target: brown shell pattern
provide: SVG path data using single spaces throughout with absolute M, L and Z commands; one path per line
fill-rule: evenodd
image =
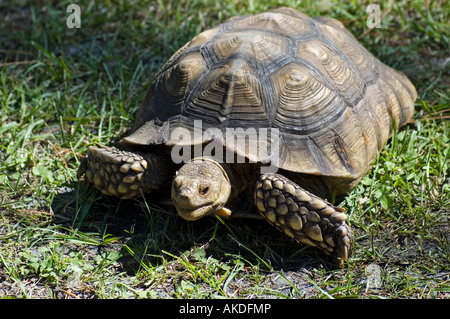
M 148 93 L 134 127 L 148 134 L 144 140 L 136 136 L 124 139 L 123 143 L 151 144 L 156 143 L 174 143 L 170 138 L 170 130 L 178 125 L 192 130 L 193 120 L 202 120 L 203 128 L 214 127 L 223 130 L 230 127 L 253 128 L 277 128 L 281 132 L 280 157 L 280 167 L 295 172 L 327 176 L 356 181 L 362 177 L 391 134 L 395 122 L 398 128 L 411 119 L 416 95 L 415 88 L 403 74 L 383 64 L 358 43 L 339 21 L 329 18 L 313 18 L 293 9 L 282 8 L 256 15 L 234 18 L 219 26 L 200 34 L 175 53 L 173 57 L 165 64 Z M 250 154 L 248 149 L 233 149 L 242 156 L 258 158 L 258 154 Z

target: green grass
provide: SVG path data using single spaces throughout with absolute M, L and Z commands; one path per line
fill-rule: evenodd
M 0 298 L 372 298 L 449 298 L 450 180 L 449 8 L 446 1 L 386 1 L 381 4 L 381 28 L 368 30 L 366 8 L 370 1 L 285 1 L 285 5 L 295 7 L 311 15 L 327 15 L 341 20 L 370 51 L 386 63 L 406 73 L 416 86 L 419 95 L 413 121 L 392 138 L 364 179 L 343 203 L 356 236 L 355 253 L 345 269 L 335 269 L 318 251 L 295 244 L 262 221 L 223 221 L 213 218 L 191 223 L 180 220 L 172 209 L 158 206 L 153 200 L 123 201 L 104 197 L 94 190 L 78 183 L 75 173 L 87 146 L 97 143 L 112 145 L 126 133 L 155 74 L 172 53 L 200 31 L 225 21 L 228 17 L 259 12 L 280 6 L 277 1 L 223 1 L 207 0 L 173 1 L 80 1 L 82 29 L 66 29 L 67 1 L 18 1 L 0 5 L 0 231 Z M 380 266 L 381 287 L 369 288 L 367 267 L 373 264 Z

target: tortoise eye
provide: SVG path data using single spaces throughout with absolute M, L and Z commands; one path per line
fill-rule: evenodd
M 200 192 L 202 195 L 206 195 L 207 194 L 209 190 L 209 186 L 205 186 L 207 187 L 202 188 Z

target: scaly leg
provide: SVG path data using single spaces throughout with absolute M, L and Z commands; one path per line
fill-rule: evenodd
M 282 175 L 276 174 L 265 174 L 260 176 L 255 188 L 255 203 L 260 213 L 272 224 L 289 236 L 306 245 L 317 247 L 329 255 L 333 255 L 337 258 L 340 268 L 351 254 L 353 237 L 351 228 L 345 222 L 348 216 L 344 214 L 342 208 L 336 207 L 319 197 L 305 190 L 295 183 Z
M 78 179 L 84 175 L 87 181 L 91 183 L 105 195 L 115 196 L 124 199 L 137 197 L 141 196 L 141 192 L 146 193 L 150 192 L 169 182 L 174 172 L 171 166 L 171 162 L 161 154 L 151 153 L 131 152 L 123 151 L 113 147 L 108 147 L 102 146 L 98 147 L 90 146 L 82 162 L 77 173 Z

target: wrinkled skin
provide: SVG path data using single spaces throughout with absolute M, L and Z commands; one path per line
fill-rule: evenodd
M 197 220 L 205 216 L 211 215 L 221 210 L 227 202 L 230 196 L 232 186 L 225 170 L 217 163 L 211 160 L 205 159 L 195 159 L 184 165 L 177 173 L 172 184 L 172 188 L 171 197 L 180 216 L 185 219 L 191 221 Z

